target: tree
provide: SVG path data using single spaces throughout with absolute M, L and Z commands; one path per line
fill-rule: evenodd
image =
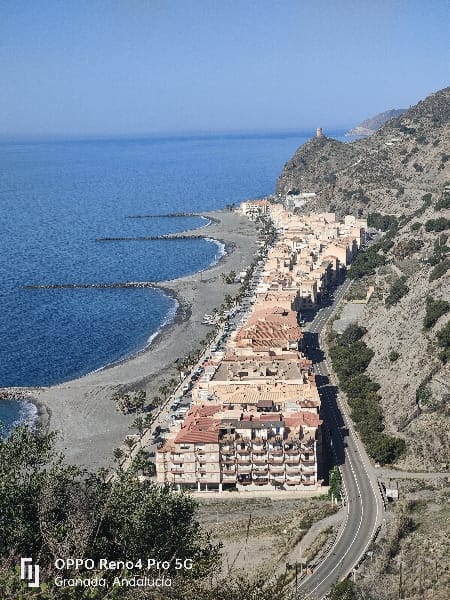
M 3 600 L 28 599 L 36 596 L 34 591 L 25 589 L 16 573 L 19 556 L 39 557 L 42 587 L 38 596 L 44 600 L 75 600 L 80 597 L 77 590 L 64 590 L 54 585 L 54 562 L 56 558 L 72 556 L 92 558 L 97 565 L 101 557 L 115 560 L 152 556 L 171 562 L 168 572 L 175 581 L 180 577 L 180 589 L 189 588 L 188 581 L 208 575 L 217 563 L 219 547 L 211 544 L 208 534 L 202 532 L 195 516 L 196 502 L 187 495 L 173 492 L 170 488 L 157 486 L 150 481 L 139 482 L 134 469 L 127 472 L 117 471 L 115 478 L 110 482 L 75 466 L 66 464 L 54 449 L 55 434 L 36 436 L 28 427 L 14 429 L 7 440 L 0 440 L 0 527 L 0 585 Z M 89 591 L 89 598 L 97 600 L 108 597 L 116 600 L 132 597 L 121 589 L 118 595 L 100 590 Z M 192 559 L 196 569 L 180 573 L 176 571 L 174 557 Z M 82 567 L 78 570 L 67 568 L 64 577 L 89 577 L 92 573 Z M 118 570 L 101 574 L 110 582 L 114 576 L 125 576 L 127 572 Z M 133 570 L 133 575 L 150 576 L 144 568 Z M 144 594 L 132 598 L 145 598 Z M 189 596 L 179 596 L 180 600 Z
M 435 300 L 429 295 L 426 300 L 426 314 L 424 320 L 424 328 L 427 329 L 431 328 L 439 319 L 442 316 L 447 313 L 450 309 L 450 303 L 445 300 Z
M 335 583 L 332 587 L 329 596 L 329 600 L 357 600 L 357 597 L 355 585 L 351 580 L 347 579 Z

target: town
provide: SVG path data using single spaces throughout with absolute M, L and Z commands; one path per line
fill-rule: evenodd
M 342 279 L 346 268 L 366 241 L 367 221 L 349 215 L 338 221 L 334 213 L 299 215 L 282 204 L 263 199 L 241 203 L 239 211 L 250 219 L 271 222 L 277 233 L 255 272 L 247 299 L 228 313 L 224 327 L 225 340 L 222 346 L 214 345 L 185 387 L 191 390 L 192 399 L 182 412 L 174 416 L 166 436 L 156 451 L 157 483 L 172 485 L 176 488 L 203 491 L 234 489 L 241 491 L 273 488 L 297 490 L 319 490 L 324 481 L 320 467 L 322 454 L 320 400 L 312 362 L 303 343 L 304 315 L 318 307 Z

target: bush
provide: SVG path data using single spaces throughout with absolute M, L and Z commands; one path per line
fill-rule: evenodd
M 425 225 L 425 229 L 427 232 L 434 231 L 438 232 L 443 231 L 450 228 L 450 220 L 444 217 L 440 217 L 436 219 L 430 219 L 426 221 Z
M 435 210 L 440 210 L 449 209 L 450 207 L 450 194 L 448 193 L 444 193 L 440 199 L 436 202 L 435 206 Z
M 376 212 L 368 215 L 367 221 L 368 227 L 373 227 L 380 230 L 385 231 L 389 229 L 393 226 L 397 224 L 397 217 L 393 215 L 384 215 L 380 213 Z
M 424 244 L 422 240 L 416 239 L 412 239 L 407 241 L 401 241 L 394 247 L 393 254 L 398 257 L 404 258 L 413 254 L 417 252 L 422 248 Z
M 448 362 L 450 359 L 450 321 L 437 333 L 438 345 L 443 349 L 440 355 L 441 360 L 444 362 Z
M 332 587 L 329 594 L 329 600 L 357 600 L 357 596 L 356 587 L 354 583 L 350 579 L 346 579 L 335 583 Z
M 340 385 L 349 398 L 365 398 L 369 396 L 369 394 L 377 392 L 380 388 L 380 385 L 377 383 L 372 381 L 366 374 L 360 374 L 350 378 L 342 381 Z
M 348 346 L 353 343 L 359 340 L 367 333 L 367 329 L 363 327 L 356 324 L 350 324 L 344 331 L 342 334 L 337 337 L 337 343 L 342 346 Z
M 439 318 L 448 312 L 450 308 L 450 303 L 445 300 L 434 300 L 432 297 L 428 296 L 426 300 L 426 314 L 424 320 L 424 328 L 429 329 L 437 322 Z
M 430 274 L 429 279 L 430 283 L 431 282 L 445 275 L 450 268 L 450 259 L 445 259 L 434 267 Z
M 376 461 L 381 464 L 386 464 L 391 463 L 398 459 L 404 452 L 406 448 L 405 440 L 380 432 L 375 432 L 368 438 L 367 443 L 368 452 L 374 459 Z
M 406 277 L 401 277 L 396 280 L 392 284 L 388 295 L 385 300 L 385 303 L 388 308 L 398 303 L 402 297 L 403 297 L 410 291 L 406 284 Z
M 422 227 L 422 223 L 418 222 L 414 222 L 411 226 L 411 230 L 413 231 L 417 231 Z
M 374 353 L 363 341 L 359 341 L 346 347 L 338 345 L 332 346 L 330 349 L 330 355 L 333 362 L 333 366 L 340 378 L 349 378 L 364 372 L 373 357 Z
M 416 401 L 419 403 L 423 404 L 427 404 L 431 398 L 432 394 L 429 388 L 427 387 L 426 382 L 422 382 L 419 386 L 416 391 Z
M 392 363 L 397 361 L 400 357 L 400 355 L 397 351 L 391 350 L 388 356 L 389 359 Z

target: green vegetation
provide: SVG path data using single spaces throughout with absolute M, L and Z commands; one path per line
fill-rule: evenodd
M 328 497 L 339 500 L 341 499 L 341 475 L 338 467 L 334 466 L 329 473 L 329 484 Z
M 376 212 L 368 215 L 367 221 L 368 227 L 373 227 L 382 231 L 386 231 L 398 223 L 397 217 L 393 215 L 384 215 L 380 213 Z
M 440 217 L 436 219 L 430 219 L 425 222 L 425 231 L 429 232 L 433 231 L 440 232 L 450 228 L 450 220 L 444 217 Z
M 429 295 L 426 300 L 426 314 L 424 320 L 424 329 L 430 329 L 437 322 L 439 318 L 448 312 L 450 308 L 450 303 L 445 300 L 435 300 Z
M 434 267 L 430 274 L 429 279 L 430 283 L 431 282 L 445 275 L 450 268 L 450 259 L 446 259 Z
M 209 535 L 202 531 L 195 515 L 197 504 L 189 495 L 173 491 L 169 486 L 161 487 L 147 481 L 139 482 L 135 465 L 126 473 L 119 469 L 113 481 L 108 481 L 104 470 L 94 474 L 67 463 L 54 450 L 55 434 L 37 435 L 27 427 L 14 429 L 7 440 L 0 439 L 0 587 L 2 600 L 77 600 L 84 598 L 91 600 L 145 600 L 152 598 L 182 600 L 292 600 L 296 597 L 287 577 L 220 575 L 220 547 L 212 544 Z M 91 558 L 97 566 L 100 558 L 116 561 L 143 559 L 142 569 L 137 564 L 134 569 L 103 570 L 69 567 L 57 574 L 65 578 L 103 578 L 110 587 L 90 587 L 81 592 L 79 587 L 58 587 L 55 583 L 55 558 Z M 159 577 L 163 574 L 171 580 L 171 587 L 148 593 L 148 588 L 110 586 L 114 577 Z M 20 579 L 18 568 L 21 556 L 32 556 L 39 561 L 41 585 L 39 592 L 29 588 Z M 168 571 L 146 571 L 146 557 L 170 561 Z M 192 560 L 193 568 L 176 570 L 175 558 Z
M 329 594 L 329 600 L 357 600 L 358 597 L 355 584 L 349 579 L 345 579 L 345 580 L 335 583 L 332 587 Z
M 450 321 L 437 333 L 438 345 L 443 349 L 440 354 L 440 359 L 445 363 L 450 360 Z
M 406 282 L 406 277 L 400 277 L 393 282 L 390 289 L 389 293 L 385 300 L 385 303 L 388 308 L 398 303 L 402 297 L 406 295 L 409 291 L 409 289 L 405 282 Z
M 380 386 L 364 373 L 368 366 L 374 354 L 361 338 L 367 330 L 356 325 L 350 325 L 341 335 L 336 337 L 329 351 L 334 369 L 338 376 L 341 389 L 346 393 L 351 411 L 351 416 L 369 454 L 378 462 L 384 464 L 393 462 L 405 451 L 405 441 L 384 433 L 383 413 L 380 402 L 381 398 L 377 393 Z
M 392 363 L 397 361 L 400 357 L 400 355 L 397 351 L 393 350 L 391 350 L 388 356 L 389 359 Z
M 435 206 L 435 210 L 440 210 L 449 209 L 450 207 L 450 193 L 445 192 L 442 196 L 436 203 Z
M 429 264 L 436 265 L 442 261 L 447 255 L 450 251 L 450 249 L 447 245 L 448 235 L 449 234 L 441 233 L 441 235 L 434 241 L 433 252 L 429 259 Z
M 430 389 L 428 387 L 426 381 L 423 381 L 416 390 L 416 401 L 420 404 L 427 404 L 431 398 L 432 394 Z
M 411 230 L 413 231 L 417 231 L 422 227 L 422 223 L 421 223 L 417 221 L 411 225 Z
M 422 248 L 424 244 L 422 240 L 416 239 L 411 239 L 407 241 L 401 241 L 397 244 L 393 250 L 394 256 L 401 258 L 407 257 L 417 252 Z

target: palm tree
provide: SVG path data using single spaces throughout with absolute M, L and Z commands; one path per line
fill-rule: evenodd
M 113 454 L 115 461 L 116 462 L 120 462 L 124 455 L 124 453 L 121 448 L 116 448 L 115 450 L 114 448 Z
M 146 392 L 143 390 L 138 390 L 134 395 L 134 404 L 138 412 L 143 412 L 146 399 Z
M 168 395 L 169 391 L 169 389 L 166 383 L 164 383 L 159 387 L 159 391 L 163 397 L 164 401 L 165 401 Z
M 134 447 L 135 443 L 131 438 L 127 437 L 125 440 L 125 444 L 127 448 L 128 457 L 129 456 L 131 456 L 133 447 Z
M 130 429 L 137 429 L 139 436 L 139 442 L 141 449 L 142 447 L 142 438 L 145 428 L 145 420 L 142 416 L 138 416 L 133 422 L 130 426 Z

